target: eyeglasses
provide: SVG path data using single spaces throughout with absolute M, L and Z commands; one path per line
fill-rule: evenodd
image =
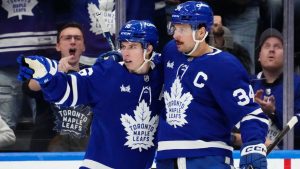
M 74 38 L 75 41 L 82 41 L 83 39 L 84 38 L 80 35 L 62 35 L 60 38 L 61 40 L 66 41 L 70 41 Z

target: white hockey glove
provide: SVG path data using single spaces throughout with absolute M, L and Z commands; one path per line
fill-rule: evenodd
M 48 82 L 56 73 L 58 69 L 57 62 L 58 61 L 53 60 L 40 56 L 30 56 L 26 57 L 20 56 L 22 57 L 18 57 L 17 61 L 19 64 L 20 68 L 18 78 L 19 79 L 21 80 L 28 79 L 32 78 L 36 80 L 41 84 L 44 84 Z

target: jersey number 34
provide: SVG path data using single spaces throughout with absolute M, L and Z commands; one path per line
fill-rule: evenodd
M 237 98 L 238 100 L 238 105 L 243 106 L 244 106 L 250 103 L 251 99 L 250 101 L 251 98 L 254 103 L 254 93 L 253 89 L 251 85 L 249 85 L 249 93 L 247 94 L 245 90 L 241 88 L 237 89 L 233 92 L 233 96 Z

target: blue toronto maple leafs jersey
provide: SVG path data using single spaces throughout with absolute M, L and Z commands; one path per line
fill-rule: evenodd
M 268 97 L 272 95 L 275 97 L 275 108 L 276 106 L 275 115 L 275 119 L 273 119 L 273 121 L 278 129 L 282 129 L 283 127 L 283 76 L 281 76 L 272 83 L 267 83 L 261 71 L 256 77 L 251 80 L 251 82 L 253 86 L 254 91 L 261 89 L 264 91 L 264 97 Z M 296 114 L 300 113 L 300 76 L 295 74 L 294 77 L 294 113 Z M 299 137 L 300 137 L 300 126 L 298 122 L 295 127 L 295 135 Z
M 213 52 L 205 54 L 201 56 L 192 58 L 185 55 L 178 51 L 176 47 L 175 41 L 170 41 L 166 46 L 162 55 L 164 62 L 164 79 L 165 85 L 164 89 L 165 111 L 160 119 L 158 138 L 159 139 L 158 146 L 157 158 L 161 159 L 181 157 L 195 157 L 211 155 L 219 155 L 231 157 L 233 149 L 230 144 L 230 135 L 232 127 L 240 121 L 243 140 L 245 142 L 256 140 L 265 141 L 268 125 L 268 120 L 258 105 L 253 100 L 253 91 L 246 71 L 235 57 L 230 54 L 214 48 Z
M 98 61 L 95 65 L 90 68 L 84 69 L 77 73 L 68 75 L 58 72 L 50 82 L 46 86 L 42 86 L 48 100 L 68 106 L 79 104 L 90 104 L 93 110 L 93 116 L 90 139 L 83 164 L 83 168 L 108 168 L 127 169 L 131 168 L 138 169 L 143 169 L 150 168 L 154 158 L 154 154 L 157 146 L 156 138 L 156 134 L 159 117 L 158 114 L 162 107 L 162 102 L 159 98 L 162 86 L 162 76 L 161 69 L 157 64 L 155 69 L 148 74 L 144 75 L 129 73 L 123 65 L 112 60 Z

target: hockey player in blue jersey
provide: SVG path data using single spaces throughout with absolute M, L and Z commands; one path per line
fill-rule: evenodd
M 236 123 L 240 122 L 242 137 L 244 143 L 241 149 L 240 168 L 247 168 L 251 166 L 256 169 L 266 169 L 267 167 L 265 140 L 268 128 L 268 121 L 266 116 L 262 111 L 258 104 L 253 101 L 254 94 L 246 71 L 238 60 L 231 54 L 209 46 L 205 41 L 213 23 L 213 13 L 210 7 L 206 3 L 199 1 L 188 1 L 178 5 L 172 14 L 170 31 L 168 32 L 173 33 L 173 40 L 168 43 L 165 47 L 162 54 L 164 66 L 164 91 L 165 111 L 160 117 L 158 133 L 157 169 L 228 169 L 233 168 L 233 160 L 232 153 L 233 149 L 230 142 L 231 130 Z
M 23 58 L 24 62 L 20 68 L 20 75 L 26 77 L 31 76 L 39 82 L 44 93 L 50 101 L 65 105 L 89 104 L 93 109 L 94 116 L 92 121 L 90 141 L 82 164 L 81 169 L 89 168 L 94 169 L 149 169 L 152 164 L 157 146 L 156 135 L 159 117 L 158 114 L 162 107 L 162 102 L 159 98 L 161 91 L 163 80 L 161 70 L 163 66 L 158 64 L 160 55 L 154 52 L 154 47 L 156 47 L 158 42 L 157 30 L 153 24 L 147 21 L 141 21 L 133 20 L 126 23 L 119 32 L 120 51 L 124 62 L 117 62 L 111 58 L 117 56 L 116 52 L 110 52 L 108 58 L 100 59 L 90 68 L 84 69 L 79 72 L 68 75 L 57 71 L 56 62 L 39 56 L 31 56 Z

